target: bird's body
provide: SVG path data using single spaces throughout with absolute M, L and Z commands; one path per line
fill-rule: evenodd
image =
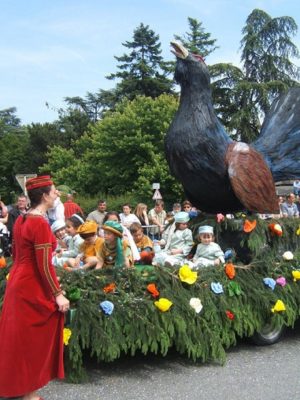
M 266 144 L 270 144 L 266 137 L 252 146 L 232 141 L 218 119 L 213 108 L 208 70 L 203 61 L 198 57 L 188 53 L 183 47 L 177 44 L 173 44 L 177 58 L 175 78 L 181 87 L 180 105 L 167 134 L 165 144 L 166 157 L 172 172 L 183 185 L 187 198 L 201 210 L 212 213 L 225 212 L 232 212 L 245 209 L 260 212 L 278 212 L 278 203 L 271 171 L 273 160 L 267 157 L 268 150 Z

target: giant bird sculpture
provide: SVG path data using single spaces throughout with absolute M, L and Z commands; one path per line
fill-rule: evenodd
M 300 88 L 293 88 L 285 95 L 280 96 L 273 104 L 263 124 L 259 138 L 250 145 L 245 143 L 233 141 L 226 132 L 216 115 L 213 107 L 210 86 L 210 79 L 208 69 L 201 57 L 188 52 L 181 44 L 172 41 L 173 52 L 177 58 L 175 74 L 175 79 L 180 85 L 181 89 L 180 104 L 166 136 L 165 145 L 166 157 L 172 172 L 182 184 L 187 198 L 200 209 L 209 213 L 227 212 L 234 212 L 246 209 L 255 212 L 278 212 L 278 204 L 274 182 L 281 180 L 300 177 Z

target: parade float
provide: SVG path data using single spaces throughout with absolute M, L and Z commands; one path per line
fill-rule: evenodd
M 216 361 L 223 364 L 226 359 L 226 349 L 235 345 L 240 338 L 253 337 L 268 344 L 278 340 L 284 326 L 293 327 L 300 313 L 300 228 L 298 219 L 263 220 L 243 215 L 233 219 L 211 217 L 203 215 L 193 220 L 192 228 L 195 233 L 199 226 L 208 223 L 214 227 L 217 242 L 225 249 L 226 260 L 225 265 L 203 268 L 199 271 L 192 271 L 188 264 L 171 267 L 137 266 L 133 269 L 117 269 L 82 272 L 78 270 L 70 273 L 58 269 L 62 286 L 71 302 L 71 309 L 66 318 L 64 336 L 67 374 L 70 381 L 77 382 L 85 378 L 85 364 L 88 358 L 101 363 L 111 362 L 123 356 L 155 354 L 163 356 L 174 349 L 180 354 L 196 362 Z M 0 263 L 1 289 L 1 303 L 9 273 L 9 264 L 4 261 Z

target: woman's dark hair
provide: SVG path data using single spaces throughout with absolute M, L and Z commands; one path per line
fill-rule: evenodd
M 52 186 L 46 186 L 44 187 L 43 187 L 32 189 L 28 191 L 28 197 L 30 201 L 31 207 L 34 208 L 40 204 L 42 202 L 43 194 L 49 194 Z
M 67 219 L 68 222 L 69 220 L 74 228 L 78 228 L 83 222 L 76 216 L 74 215 L 72 216 L 68 218 Z M 82 219 L 81 216 L 80 218 Z
M 103 224 L 107 221 L 110 216 L 113 215 L 117 217 L 119 222 L 120 222 L 120 217 L 118 212 L 114 211 L 110 211 L 106 213 L 103 220 Z

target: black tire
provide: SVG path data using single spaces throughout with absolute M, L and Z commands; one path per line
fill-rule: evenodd
M 271 345 L 280 341 L 285 331 L 285 327 L 284 325 L 278 326 L 274 326 L 271 321 L 270 323 L 266 323 L 260 331 L 255 333 L 252 338 L 253 342 L 257 345 L 263 346 L 266 345 Z

